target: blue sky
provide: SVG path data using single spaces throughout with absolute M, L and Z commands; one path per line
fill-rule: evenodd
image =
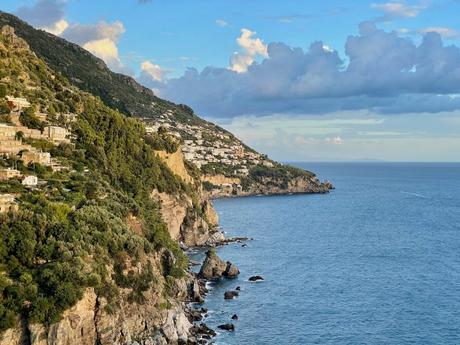
M 372 159 L 396 161 L 460 161 L 460 24 L 458 20 L 460 1 L 451 0 L 391 1 L 347 1 L 193 0 L 110 1 L 68 0 L 3 0 L 0 9 L 18 15 L 37 27 L 43 28 L 81 45 L 103 59 L 113 70 L 131 75 L 163 97 L 191 105 L 200 115 L 229 129 L 254 147 L 280 160 L 351 160 Z

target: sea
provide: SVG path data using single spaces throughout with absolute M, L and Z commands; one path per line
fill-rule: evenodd
M 214 342 L 220 344 L 460 344 L 460 163 L 297 163 L 296 165 L 315 172 L 319 178 L 331 180 L 337 189 L 326 195 L 305 195 L 261 196 L 215 200 L 214 204 L 220 217 L 220 225 L 227 237 L 251 237 L 246 246 L 236 243 L 218 248 L 218 256 L 236 264 L 241 272 L 237 279 L 212 282 L 204 305 L 209 311 L 205 322 L 214 330 L 219 325 L 231 322 L 237 327 L 234 332 L 220 331 Z M 241 286 L 239 296 L 233 300 L 224 300 L 224 292 Z M 260 275 L 266 280 L 254 283 L 247 281 L 251 275 Z M 192 259 L 203 259 L 203 252 L 194 252 Z M 238 321 L 230 320 L 233 314 L 238 314 Z

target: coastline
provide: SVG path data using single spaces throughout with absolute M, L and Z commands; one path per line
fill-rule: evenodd
M 208 252 L 233 243 L 240 243 L 243 247 L 247 246 L 246 242 L 255 239 L 248 237 L 232 237 L 226 238 L 223 230 L 218 223 L 214 228 L 212 233 L 204 245 L 183 248 L 185 253 L 190 260 L 188 272 L 199 287 L 199 295 L 192 294 L 192 301 L 185 306 L 185 310 L 193 326 L 190 330 L 192 337 L 197 340 L 197 343 L 204 344 L 212 343 L 213 338 L 219 334 L 218 332 L 207 325 L 206 320 L 209 316 L 208 309 L 203 307 L 206 301 L 207 295 L 213 291 L 208 286 L 217 283 L 223 279 L 234 279 L 223 276 L 206 279 L 193 269 L 199 267 L 203 270 Z M 271 190 L 270 192 L 260 193 L 251 192 L 237 195 L 232 194 L 214 195 L 215 196 L 206 195 L 208 201 L 227 199 L 245 198 L 262 196 L 267 197 L 302 195 L 321 194 L 326 194 L 335 189 L 334 185 L 327 180 L 322 183 L 315 184 L 313 189 L 310 187 L 303 191 L 292 191 L 288 190 L 276 191 Z M 237 330 L 232 322 L 235 320 L 230 319 L 228 324 L 224 324 L 220 325 L 222 332 L 232 332 Z M 202 261 L 199 262 L 191 259 L 198 252 L 205 255 Z M 238 291 L 227 291 L 230 293 L 235 293 L 238 297 Z M 263 278 L 259 276 L 253 276 L 252 278 L 258 277 Z M 239 285 L 235 289 L 239 290 Z M 232 258 L 224 258 L 228 260 Z M 233 317 L 237 317 L 236 313 Z

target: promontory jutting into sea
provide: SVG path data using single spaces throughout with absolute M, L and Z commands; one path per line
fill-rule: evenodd
M 349 5 L 336 1 L 302 3 L 292 0 L 190 2 L 135 0 L 118 1 L 2 0 L 0 7 L 0 345 L 333 344 L 460 344 L 459 288 L 460 206 L 460 123 L 458 89 L 460 81 L 460 53 L 455 2 L 357 2 Z

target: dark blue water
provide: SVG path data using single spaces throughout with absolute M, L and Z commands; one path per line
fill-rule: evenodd
M 244 248 L 237 244 L 229 245 L 218 250 L 220 256 L 237 264 L 241 272 L 239 279 L 216 283 L 205 304 L 212 311 L 206 322 L 213 328 L 222 323 L 231 322 L 230 318 L 235 312 L 239 316 L 234 333 L 221 332 L 216 340 L 217 344 L 460 344 L 460 164 L 379 164 L 309 164 L 304 166 L 318 173 L 319 177 L 331 179 L 338 188 L 329 195 L 306 195 L 271 197 L 255 197 L 215 201 L 222 227 L 229 236 L 249 236 L 255 238 Z M 229 301 L 223 299 L 224 292 L 239 285 L 242 289 L 239 298 Z M 247 278 L 255 274 L 261 274 L 266 280 L 260 283 L 248 283 Z

